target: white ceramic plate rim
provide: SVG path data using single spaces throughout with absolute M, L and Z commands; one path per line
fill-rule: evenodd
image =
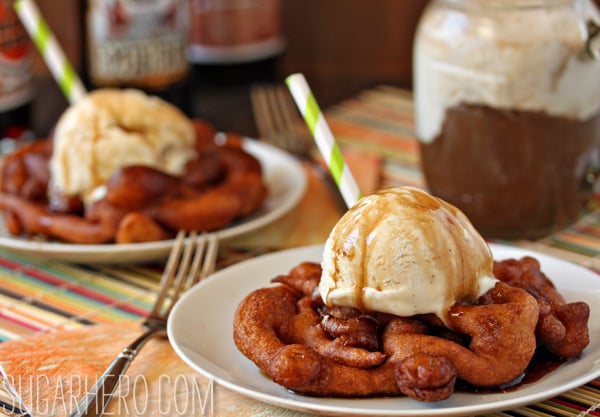
M 243 143 L 244 149 L 259 160 L 263 168 L 264 178 L 268 188 L 268 196 L 262 208 L 252 215 L 235 224 L 216 232 L 217 236 L 222 240 L 229 239 L 255 230 L 276 220 L 296 206 L 305 193 L 307 182 L 306 173 L 297 159 L 285 152 L 269 144 L 246 138 Z M 169 240 L 131 244 L 111 244 L 91 245 L 38 241 L 12 236 L 4 228 L 3 223 L 0 228 L 0 248 L 6 249 L 28 255 L 35 255 L 55 259 L 77 262 L 93 262 L 104 263 L 137 262 L 160 259 L 168 254 L 173 244 L 173 240 Z
M 233 343 L 232 332 L 233 314 L 239 303 L 251 290 L 269 285 L 270 278 L 285 272 L 303 260 L 321 261 L 322 245 L 298 248 L 254 258 L 218 272 L 189 291 L 174 308 L 168 323 L 169 340 L 178 355 L 196 371 L 232 390 L 257 400 L 291 409 L 331 415 L 406 416 L 465 416 L 510 409 L 544 400 L 585 384 L 600 375 L 600 276 L 578 265 L 533 251 L 491 243 L 495 259 L 518 258 L 529 254 L 540 260 L 542 267 L 568 301 L 580 300 L 588 303 L 591 309 L 590 324 L 591 342 L 577 361 L 563 365 L 538 381 L 508 392 L 484 394 L 455 393 L 450 399 L 436 403 L 423 403 L 407 398 L 339 399 L 306 397 L 289 392 L 262 375 L 256 366 L 239 352 Z

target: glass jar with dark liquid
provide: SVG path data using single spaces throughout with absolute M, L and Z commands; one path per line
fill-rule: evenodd
M 461 208 L 484 236 L 498 238 L 540 238 L 575 222 L 591 200 L 596 177 L 600 169 L 600 73 L 598 25 L 600 14 L 591 0 L 438 0 L 431 3 L 422 16 L 415 39 L 414 60 L 416 130 L 421 146 L 422 166 L 429 191 Z

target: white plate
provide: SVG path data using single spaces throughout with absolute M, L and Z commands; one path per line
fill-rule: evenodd
M 491 245 L 495 259 L 519 258 L 527 254 L 539 259 L 543 269 L 569 301 L 579 300 L 587 302 L 592 310 L 589 324 L 591 341 L 579 360 L 564 365 L 537 381 L 511 392 L 486 394 L 454 393 L 450 399 L 435 403 L 422 403 L 406 397 L 394 398 L 348 399 L 316 398 L 294 394 L 265 377 L 253 363 L 242 355 L 234 345 L 232 334 L 234 312 L 242 299 L 253 290 L 268 285 L 271 278 L 287 271 L 304 260 L 321 261 L 322 246 L 302 247 L 259 257 L 233 266 L 216 273 L 189 291 L 175 306 L 168 323 L 169 340 L 178 354 L 196 371 L 232 390 L 258 400 L 292 409 L 332 415 L 405 416 L 465 416 L 510 409 L 544 400 L 584 384 L 600 375 L 600 277 L 588 270 L 571 263 L 534 252 L 500 245 Z
M 254 230 L 274 221 L 293 208 L 300 200 L 305 193 L 307 182 L 305 171 L 297 160 L 285 152 L 271 145 L 251 139 L 245 139 L 243 145 L 245 150 L 256 157 L 262 165 L 265 182 L 268 188 L 268 195 L 266 201 L 258 211 L 238 222 L 215 233 L 221 240 L 228 239 Z M 38 241 L 15 237 L 9 234 L 2 222 L 0 229 L 0 248 L 8 249 L 19 253 L 75 262 L 115 263 L 132 262 L 137 262 L 160 259 L 167 256 L 173 244 L 173 240 L 131 244 L 111 244 L 91 245 Z

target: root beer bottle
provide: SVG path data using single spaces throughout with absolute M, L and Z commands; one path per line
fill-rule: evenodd
M 192 66 L 191 83 L 195 96 L 192 102 L 192 112 L 200 117 L 210 120 L 221 129 L 231 130 L 249 135 L 257 135 L 250 104 L 250 86 L 255 83 L 277 81 L 280 59 L 285 49 L 285 43 L 282 24 L 282 0 L 189 0 L 190 19 L 190 34 L 188 52 L 188 58 Z M 223 108 L 233 109 L 236 117 L 231 118 L 231 112 L 223 112 Z
M 129 87 L 141 89 L 150 94 L 157 95 L 186 111 L 188 107 L 186 89 L 189 66 L 186 53 L 189 25 L 188 5 L 186 0 L 87 0 L 84 16 L 86 43 L 85 53 L 86 81 L 91 88 L 102 87 Z
M 223 86 L 240 85 L 263 81 L 270 81 L 275 79 L 277 60 L 285 48 L 282 29 L 281 0 L 189 0 L 190 17 L 190 35 L 188 51 L 188 58 L 193 65 L 194 82 L 206 86 Z
M 12 7 L 13 0 L 0 0 L 0 144 L 2 148 L 0 152 L 9 151 L 14 145 L 14 140 L 28 136 L 30 129 L 30 111 L 34 94 L 31 69 L 32 57 L 31 45 L 28 36 L 19 19 Z

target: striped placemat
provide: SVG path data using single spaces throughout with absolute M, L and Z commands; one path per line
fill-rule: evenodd
M 0 251 L 0 340 L 8 340 L 23 337 L 36 332 L 45 332 L 75 328 L 90 324 L 119 322 L 138 319 L 146 314 L 154 300 L 161 271 L 137 266 L 77 265 L 17 255 L 6 251 Z
M 425 183 L 419 168 L 418 143 L 415 139 L 412 94 L 408 91 L 388 86 L 382 86 L 362 92 L 353 98 L 334 106 L 326 112 L 327 118 L 336 137 L 342 147 L 346 149 L 357 149 L 374 153 L 380 157 L 382 161 L 381 186 L 410 185 L 422 187 Z
M 73 329 L 92 324 L 102 324 L 119 323 L 140 319 L 146 316 L 155 300 L 163 268 L 162 264 L 122 265 L 100 264 L 75 264 L 20 255 L 4 250 L 0 250 L 0 342 L 24 337 L 39 332 L 53 332 L 63 329 Z M 216 263 L 219 269 L 264 253 L 274 248 L 253 248 L 225 247 L 220 252 L 221 259 Z

